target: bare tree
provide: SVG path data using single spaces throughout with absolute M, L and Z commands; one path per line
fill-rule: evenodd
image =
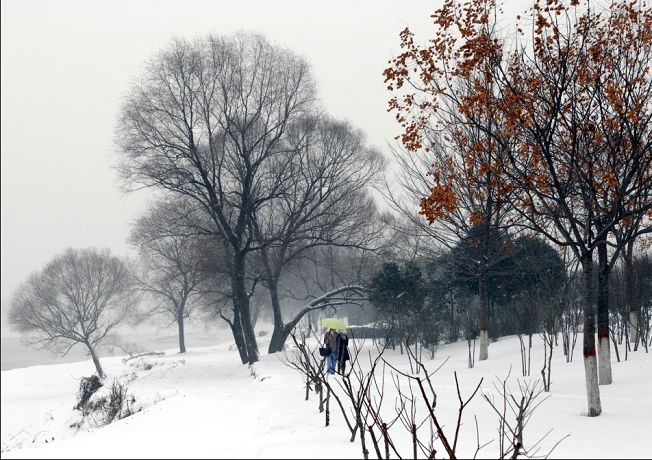
M 305 331 L 293 331 L 290 334 L 295 346 L 289 350 L 283 350 L 284 356 L 282 361 L 285 365 L 298 371 L 306 380 L 306 384 L 305 401 L 309 400 L 309 394 L 311 390 L 318 394 L 319 402 L 319 409 L 320 413 L 324 411 L 323 404 L 324 400 L 323 395 L 322 375 L 324 371 L 325 363 L 325 359 L 317 361 L 314 356 L 315 347 L 311 347 L 307 342 L 309 332 Z
M 549 396 L 541 397 L 543 390 L 540 381 L 518 382 L 519 393 L 516 398 L 507 384 L 509 374 L 504 380 L 497 379 L 493 386 L 498 396 L 497 400 L 491 393 L 484 392 L 482 396 L 489 404 L 498 416 L 499 454 L 497 458 L 504 459 L 508 458 L 515 459 L 519 457 L 532 458 L 548 458 L 557 445 L 570 435 L 565 436 L 556 442 L 546 454 L 539 454 L 541 442 L 551 433 L 552 428 L 540 438 L 527 447 L 524 440 L 524 432 L 534 412 Z M 543 387 L 547 386 L 544 378 Z
M 567 363 L 572 361 L 582 316 L 582 289 L 579 278 L 578 262 L 576 258 L 570 261 L 566 260 L 571 253 L 567 250 L 563 250 L 564 265 L 568 268 L 569 274 L 566 279 L 561 299 L 561 312 L 559 319 L 563 350 Z
M 91 356 L 98 375 L 105 377 L 96 350 L 98 345 L 112 329 L 122 321 L 133 308 L 137 299 L 132 289 L 132 279 L 126 266 L 119 258 L 110 255 L 109 250 L 85 249 L 68 249 L 48 263 L 42 271 L 34 274 L 17 290 L 10 303 L 9 322 L 15 329 L 28 335 L 27 342 L 59 351 L 64 355 L 76 344 L 84 344 Z
M 324 358 L 319 358 L 315 356 L 315 349 L 309 345 L 306 339 L 311 338 L 318 343 L 318 340 L 313 332 L 292 330 L 289 334 L 295 346 L 290 353 L 285 350 L 283 359 L 285 364 L 301 373 L 306 379 L 306 385 L 309 386 L 311 382 L 315 384 L 315 389 L 319 395 L 319 412 L 325 412 L 325 426 L 329 426 L 330 422 L 330 399 L 332 395 L 338 405 L 348 428 L 351 434 L 350 442 L 354 442 L 356 433 L 358 429 L 357 421 L 349 418 L 349 414 L 344 405 L 343 400 L 338 393 L 333 385 L 333 381 L 329 379 L 325 371 Z M 326 389 L 326 398 L 322 397 L 324 388 Z M 308 386 L 306 392 L 306 401 L 308 398 Z
M 252 229 L 253 215 L 269 200 L 277 197 L 285 182 L 292 179 L 288 166 L 293 152 L 285 141 L 285 132 L 291 123 L 312 113 L 315 107 L 314 87 L 307 62 L 289 51 L 273 45 L 259 35 L 238 34 L 230 37 L 210 36 L 192 42 L 177 40 L 151 60 L 138 84 L 133 86 L 122 108 L 116 140 L 123 154 L 122 175 L 129 186 L 155 187 L 186 198 L 197 204 L 211 220 L 215 233 L 228 246 L 231 259 L 229 272 L 233 307 L 232 330 L 243 364 L 258 361 L 259 352 L 251 320 L 247 282 L 247 255 L 258 249 Z
M 528 66 L 535 71 L 529 78 L 541 71 L 542 79 L 531 94 L 536 97 L 524 99 L 523 106 L 541 108 L 553 87 L 554 95 L 546 109 L 532 112 L 533 129 L 527 129 L 527 136 L 537 137 L 536 132 L 545 133 L 534 144 L 541 154 L 543 168 L 522 168 L 523 160 L 516 160 L 519 170 L 529 175 L 544 174 L 550 179 L 540 183 L 554 192 L 536 190 L 527 200 L 528 206 L 535 202 L 536 214 L 554 222 L 559 232 L 559 240 L 574 251 L 582 264 L 587 292 L 590 288 L 593 252 L 597 252 L 599 266 L 598 273 L 597 315 L 599 384 L 610 384 L 612 379 L 610 359 L 608 287 L 610 271 L 636 226 L 628 226 L 628 235 L 614 242 L 608 237 L 624 222 L 631 222 L 648 213 L 651 205 L 649 190 L 652 152 L 648 134 L 652 121 L 649 102 L 652 97 L 647 71 L 652 53 L 652 41 L 647 33 L 652 15 L 638 3 L 614 3 L 606 15 L 585 2 L 559 14 L 552 5 L 544 13 L 546 25 L 536 29 L 544 35 L 555 33 L 554 45 L 543 45 Z M 584 349 L 590 404 L 590 415 L 597 415 L 601 411 L 596 383 L 594 330 L 591 295 L 585 293 L 585 323 Z M 576 13 L 573 8 L 582 9 L 582 19 L 572 18 Z M 564 30 L 562 39 L 554 30 Z
M 463 396 L 457 374 L 454 373 L 458 405 L 456 422 L 446 426 L 437 407 L 438 397 L 432 377 L 447 363 L 446 359 L 433 372 L 429 370 L 411 348 L 406 350 L 421 371 L 420 375 L 404 372 L 387 361 L 384 356 L 385 346 L 377 346 L 368 351 L 368 360 L 362 359 L 363 343 L 354 339 L 351 366 L 348 372 L 334 379 L 325 374 L 323 358 L 316 356 L 316 347 L 308 343 L 308 333 L 294 331 L 290 334 L 295 346 L 284 353 L 283 362 L 300 373 L 306 384 L 306 401 L 311 388 L 320 394 L 319 410 L 326 413 L 326 427 L 330 420 L 329 401 L 332 396 L 339 407 L 351 436 L 349 440 L 354 443 L 358 431 L 363 457 L 368 460 L 371 446 L 378 459 L 401 458 L 458 458 L 458 448 L 469 448 L 460 442 L 463 415 L 474 397 L 480 392 L 498 416 L 499 452 L 498 458 L 547 458 L 565 437 L 560 440 L 547 452 L 540 453 L 542 441 L 550 435 L 551 429 L 536 441 L 525 443 L 524 432 L 534 412 L 543 401 L 540 382 L 518 382 L 519 392 L 512 392 L 507 383 L 508 377 L 494 385 L 496 395 L 481 390 L 482 378 L 468 396 Z M 481 444 L 477 417 L 475 421 L 477 445 L 473 458 L 494 440 Z M 389 374 L 395 390 L 391 395 L 386 388 L 386 378 Z M 409 440 L 410 452 L 402 452 L 402 440 Z M 394 402 L 393 411 L 383 408 L 386 401 Z M 312 334 L 312 343 L 318 343 L 319 339 Z M 326 398 L 321 394 L 326 388 Z M 444 448 L 442 452 L 435 447 Z
M 475 168 L 470 168 L 466 162 L 469 148 L 464 144 L 472 139 L 475 146 L 486 143 L 479 129 L 471 127 L 469 120 L 463 120 L 452 110 L 443 116 L 451 132 L 443 136 L 439 133 L 430 137 L 426 155 L 418 156 L 413 152 L 397 147 L 391 149 L 395 162 L 399 166 L 397 174 L 387 180 L 384 189 L 384 194 L 396 216 L 396 230 L 401 233 L 408 233 L 416 242 L 429 241 L 424 251 L 440 250 L 444 247 L 451 248 L 472 239 L 478 256 L 471 265 L 464 267 L 467 276 L 476 279 L 480 305 L 480 360 L 488 359 L 489 333 L 489 307 L 490 299 L 488 287 L 492 269 L 502 261 L 502 257 L 491 251 L 491 242 L 512 223 L 507 217 L 509 209 L 507 197 L 500 191 L 502 185 L 488 167 L 488 173 L 481 173 Z M 453 182 L 451 186 L 455 191 L 455 205 L 442 212 L 438 211 L 436 220 L 426 210 L 429 195 L 439 186 L 433 184 L 433 179 L 443 175 Z M 485 153 L 487 164 L 500 163 L 500 156 L 489 149 Z M 415 214 L 421 205 L 421 215 Z M 493 123 L 482 119 L 479 123 Z
M 442 362 L 438 368 L 430 373 L 426 367 L 414 354 L 414 359 L 423 372 L 423 377 L 405 373 L 383 360 L 394 372 L 393 379 L 397 394 L 396 413 L 404 429 L 411 434 L 412 448 L 412 457 L 434 458 L 441 454 L 435 448 L 436 442 L 440 443 L 447 458 L 454 459 L 458 456 L 459 438 L 463 415 L 468 405 L 480 390 L 483 379 L 479 381 L 472 393 L 467 397 L 463 398 L 456 372 L 454 374 L 458 405 L 457 422 L 444 432 L 445 427 L 437 409 L 438 397 L 431 377 L 447 362 Z M 498 415 L 499 453 L 495 458 L 539 458 L 540 444 L 550 433 L 552 429 L 526 448 L 523 438 L 524 431 L 533 413 L 547 398 L 541 398 L 542 390 L 539 381 L 532 383 L 518 382 L 519 395 L 515 396 L 507 384 L 509 376 L 500 382 L 501 386 L 494 385 L 498 395 L 498 402 L 494 400 L 494 396 L 483 391 L 482 396 Z M 369 410 L 376 424 L 383 426 L 379 401 L 383 400 L 381 392 L 379 397 L 368 399 Z M 478 453 L 493 441 L 480 444 L 480 431 L 476 417 L 476 448 L 473 458 L 477 457 Z M 384 436 L 390 440 L 385 442 L 391 446 L 398 458 L 402 458 L 389 434 L 384 432 Z M 558 441 L 549 451 L 540 456 L 546 459 L 566 436 Z M 416 409 L 417 404 L 428 410 L 425 416 L 420 417 Z M 382 458 L 376 436 L 372 437 L 378 457 Z M 382 391 L 383 386 L 375 385 L 376 391 Z M 389 458 L 389 452 L 387 448 L 385 458 Z M 423 430 L 424 425 L 430 429 Z
M 374 222 L 376 218 L 375 204 L 365 189 L 379 172 L 382 165 L 382 158 L 378 152 L 367 147 L 362 133 L 351 128 L 348 124 L 321 117 L 314 119 L 305 119 L 289 128 L 285 139 L 295 152 L 290 163 L 286 164 L 286 171 L 293 177 L 278 194 L 278 198 L 269 201 L 259 208 L 253 221 L 254 232 L 261 245 L 261 260 L 264 273 L 262 282 L 269 291 L 274 317 L 274 328 L 269 347 L 270 354 L 281 350 L 290 332 L 300 317 L 286 324 L 283 319 L 279 291 L 279 284 L 286 267 L 312 248 L 323 246 L 364 247 L 372 245 L 379 232 Z
M 174 222 L 167 219 L 175 214 L 169 209 L 177 206 L 173 201 L 163 201 L 154 206 L 148 214 L 137 220 L 130 237 L 131 243 L 137 247 L 141 256 L 142 273 L 136 275 L 138 289 L 146 293 L 155 301 L 155 305 L 149 310 L 150 314 L 163 314 L 178 324 L 179 353 L 186 353 L 184 322 L 197 304 L 194 300 L 199 294 L 197 288 L 206 276 L 202 269 L 200 251 L 204 248 L 199 244 L 198 237 L 180 234 Z

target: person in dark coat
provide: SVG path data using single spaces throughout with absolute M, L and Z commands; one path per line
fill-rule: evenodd
M 338 335 L 334 329 L 330 329 L 324 336 L 324 346 L 331 351 L 327 357 L 327 374 L 334 374 L 337 358 L 337 339 Z
M 337 358 L 337 372 L 343 375 L 345 373 L 346 365 L 346 361 L 350 360 L 350 356 L 348 348 L 348 338 L 346 330 L 345 330 L 337 334 L 336 342 Z

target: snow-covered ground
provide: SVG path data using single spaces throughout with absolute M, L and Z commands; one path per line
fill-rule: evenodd
M 350 435 L 335 404 L 331 404 L 331 425 L 326 428 L 314 394 L 306 402 L 302 379 L 297 372 L 284 365 L 277 355 L 266 355 L 251 369 L 241 364 L 230 343 L 192 349 L 182 356 L 171 349 L 162 357 L 147 357 L 123 363 L 120 357 L 102 358 L 109 384 L 116 377 L 128 383 L 129 392 L 136 397 L 135 408 L 143 408 L 136 414 L 102 428 L 77 432 L 69 426 L 80 418 L 73 408 L 80 378 L 94 371 L 91 361 L 38 366 L 1 372 L 1 428 L 2 458 L 180 458 L 362 458 L 359 443 L 349 443 Z M 580 336 L 574 362 L 566 363 L 559 347 L 555 349 L 551 395 L 534 414 L 525 433 L 525 446 L 531 445 L 546 432 L 553 430 L 542 443 L 540 453 L 546 452 L 560 439 L 570 434 L 552 453 L 551 458 L 642 458 L 651 456 L 650 423 L 652 416 L 652 357 L 642 351 L 630 354 L 628 362 L 613 363 L 614 384 L 601 387 L 603 414 L 596 418 L 585 417 L 586 401 Z M 496 377 L 504 377 L 511 370 L 510 384 L 515 389 L 521 373 L 518 339 L 506 337 L 490 345 L 490 359 L 467 369 L 467 343 L 461 342 L 440 347 L 434 359 L 425 363 L 432 370 L 450 357 L 434 378 L 438 399 L 438 414 L 451 438 L 457 414 L 457 400 L 453 371 L 457 371 L 463 395 L 470 394 L 480 378 L 484 377 L 482 391 L 491 395 Z M 480 428 L 480 443 L 495 440 L 479 453 L 479 457 L 497 457 L 497 417 L 479 394 L 466 409 L 458 447 L 459 457 L 472 457 L 476 447 L 475 414 Z M 536 336 L 532 359 L 532 378 L 539 375 L 543 354 L 542 342 Z M 401 369 L 409 370 L 406 356 L 391 350 L 386 353 L 387 359 Z M 400 443 L 402 427 L 395 426 L 396 438 Z M 410 457 L 412 449 L 406 444 L 402 450 Z M 387 408 L 391 412 L 394 399 L 390 397 Z M 395 390 L 388 382 L 388 393 Z M 376 458 L 370 447 L 370 458 Z

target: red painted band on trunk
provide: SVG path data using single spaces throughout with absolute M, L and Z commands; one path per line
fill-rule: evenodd
M 634 308 L 630 308 L 629 312 L 631 313 L 635 313 L 638 311 Z
M 609 336 L 609 333 L 607 332 L 601 332 L 603 333 L 598 333 L 598 338 L 600 339 L 607 338 L 608 340 Z
M 585 349 L 584 353 L 584 357 L 596 356 L 596 352 L 595 347 L 594 349 L 587 351 Z
M 488 331 L 488 327 L 482 327 L 481 326 L 480 331 Z

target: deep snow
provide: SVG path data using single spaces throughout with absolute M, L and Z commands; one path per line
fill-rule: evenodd
M 331 404 L 331 425 L 324 428 L 324 415 L 318 412 L 315 394 L 306 402 L 302 379 L 298 373 L 283 364 L 279 355 L 264 355 L 253 368 L 241 365 L 232 344 L 190 349 L 184 356 L 169 349 L 165 357 L 145 357 L 123 363 L 121 357 L 102 358 L 109 384 L 116 377 L 125 382 L 136 399 L 135 407 L 143 409 L 134 415 L 102 428 L 77 432 L 69 426 L 80 418 L 73 408 L 80 377 L 93 373 L 92 362 L 88 361 L 16 369 L 1 372 L 1 424 L 2 458 L 152 458 L 362 458 L 359 443 L 349 443 L 349 433 L 335 404 Z M 543 454 L 565 435 L 570 434 L 552 453 L 551 458 L 642 458 L 652 456 L 652 442 L 649 438 L 652 409 L 652 358 L 642 350 L 630 354 L 627 362 L 613 362 L 614 384 L 600 387 L 604 414 L 596 418 L 585 417 L 586 401 L 580 335 L 573 363 L 566 363 L 560 347 L 554 349 L 551 396 L 537 409 L 525 433 L 525 445 L 530 445 L 552 428 L 538 453 Z M 510 384 L 514 390 L 521 376 L 519 344 L 517 337 L 507 337 L 489 345 L 489 360 L 477 363 L 474 369 L 467 369 L 467 343 L 463 342 L 441 346 L 434 359 L 425 361 L 430 371 L 450 357 L 434 378 L 438 399 L 438 413 L 449 434 L 454 428 L 457 406 L 453 370 L 457 371 L 463 394 L 468 395 L 483 376 L 482 392 L 492 395 L 495 377 L 504 377 L 511 370 Z M 465 411 L 458 452 L 460 457 L 472 456 L 476 447 L 474 415 L 478 417 L 481 442 L 493 441 L 478 457 L 497 457 L 497 419 L 486 401 L 478 395 Z M 532 380 L 539 376 L 543 354 L 542 341 L 535 336 L 532 357 Z M 407 358 L 397 351 L 386 351 L 387 360 L 408 371 Z M 401 442 L 403 427 L 394 429 L 397 440 Z M 411 456 L 411 447 L 404 443 L 405 456 Z M 392 412 L 393 398 L 386 409 Z M 394 392 L 392 385 L 388 383 L 387 391 Z M 370 446 L 370 459 L 376 456 Z

